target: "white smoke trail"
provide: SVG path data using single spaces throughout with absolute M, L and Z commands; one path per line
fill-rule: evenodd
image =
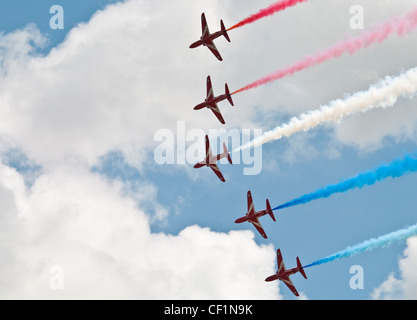
M 393 106 L 400 96 L 411 97 L 417 93 L 417 67 L 409 70 L 396 77 L 392 77 L 388 76 L 376 84 L 372 85 L 368 90 L 364 91 L 358 92 L 346 98 L 332 101 L 329 105 L 320 107 L 319 109 L 313 110 L 303 114 L 298 117 L 293 117 L 288 123 L 266 132 L 260 137 L 234 150 L 234 152 L 247 149 L 280 139 L 283 137 L 288 137 L 295 133 L 302 131 L 306 131 L 326 122 L 339 122 L 346 116 L 360 112 L 365 112 L 375 108 L 385 108 Z

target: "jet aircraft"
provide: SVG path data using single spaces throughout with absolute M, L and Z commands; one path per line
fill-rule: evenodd
M 209 139 L 207 135 L 206 135 L 205 139 L 206 145 L 206 155 L 205 160 L 202 161 L 198 163 L 193 167 L 196 168 L 200 168 L 206 166 L 212 169 L 214 172 L 222 182 L 226 182 L 216 162 L 224 158 L 227 158 L 230 164 L 233 164 L 229 153 L 227 147 L 225 143 L 223 144 L 223 148 L 224 152 L 215 156 L 213 156 L 210 145 Z
M 221 61 L 223 60 L 218 50 L 215 45 L 213 40 L 219 37 L 223 36 L 228 40 L 226 41 L 231 42 L 226 29 L 222 20 L 220 21 L 221 29 L 221 30 L 212 34 L 210 33 L 204 13 L 203 12 L 201 17 L 202 25 L 202 34 L 201 39 L 197 41 L 190 45 L 190 48 L 194 48 L 198 47 L 202 45 L 207 47 L 216 57 L 217 59 Z
M 234 106 L 234 104 L 227 84 L 225 84 L 225 94 L 215 97 L 214 94 L 213 90 L 210 76 L 208 76 L 207 79 L 207 95 L 205 101 L 201 103 L 194 107 L 194 110 L 199 110 L 205 108 L 212 110 L 215 115 L 222 124 L 226 124 L 219 109 L 217 103 L 227 99 L 232 106 Z
M 267 240 L 267 236 L 261 225 L 258 218 L 259 218 L 265 215 L 269 214 L 273 221 L 276 221 L 275 217 L 272 210 L 268 198 L 266 201 L 266 209 L 261 211 L 256 212 L 254 206 L 251 191 L 248 191 L 247 195 L 247 199 L 248 211 L 245 216 L 240 218 L 234 222 L 240 224 L 238 223 L 248 222 L 252 223 L 254 226 L 262 236 Z
M 281 253 L 280 249 L 278 249 L 277 252 L 277 257 L 278 271 L 273 275 L 265 279 L 265 281 L 270 282 L 270 281 L 279 280 L 283 281 L 292 292 L 295 296 L 300 296 L 299 295 L 292 282 L 290 278 L 290 275 L 292 275 L 298 272 L 300 272 L 305 279 L 307 279 L 307 277 L 302 266 L 300 261 L 298 257 L 296 259 L 297 263 L 297 267 L 290 269 L 286 269 L 285 266 Z

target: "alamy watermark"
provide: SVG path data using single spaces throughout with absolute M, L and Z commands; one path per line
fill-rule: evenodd
M 59 265 L 53 265 L 50 269 L 49 273 L 50 273 L 49 285 L 52 290 L 64 290 L 64 270 L 63 266 Z
M 358 265 L 352 265 L 350 269 L 350 274 L 354 274 L 353 275 L 350 280 L 349 284 L 351 289 L 354 290 L 363 290 L 364 288 L 364 270 L 362 266 Z
M 64 28 L 64 10 L 62 6 L 58 5 L 54 5 L 50 7 L 50 9 L 49 13 L 54 15 L 50 18 L 50 22 L 49 24 L 51 29 L 54 30 L 58 29 L 63 30 Z
M 186 164 L 193 165 L 205 159 L 206 155 L 205 136 L 208 135 L 210 140 L 210 147 L 214 156 L 223 152 L 223 142 L 227 146 L 233 161 L 233 165 L 243 165 L 243 175 L 257 175 L 261 173 L 262 169 L 262 146 L 250 149 L 240 151 L 236 151 L 240 146 L 262 136 L 262 129 L 232 129 L 228 130 L 224 129 L 211 129 L 207 132 L 201 129 L 186 129 L 185 121 L 177 121 L 176 133 L 169 129 L 159 129 L 154 136 L 154 141 L 159 143 L 154 152 L 154 159 L 157 164 L 162 165 L 172 165 L 177 164 L 182 165 Z M 223 158 L 217 164 L 224 164 L 228 163 L 227 158 Z
M 351 29 L 354 30 L 363 30 L 365 26 L 364 25 L 364 11 L 365 13 L 364 8 L 360 5 L 354 5 L 350 7 L 350 13 L 352 16 L 349 23 Z

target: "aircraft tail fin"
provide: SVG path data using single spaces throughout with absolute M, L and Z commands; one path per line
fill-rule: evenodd
M 228 157 L 227 158 L 230 164 L 233 164 L 231 159 L 230 154 L 225 143 L 223 144 L 224 154 L 224 155 Z
M 230 95 L 230 91 L 226 82 L 225 87 L 225 92 L 227 99 L 232 106 L 234 106 L 234 105 L 231 94 Z
M 270 204 L 268 199 L 266 199 L 266 209 L 268 212 L 268 213 L 274 222 L 276 222 L 275 216 L 274 215 Z
M 228 42 L 232 42 L 231 41 L 228 34 L 223 22 L 223 20 L 220 21 L 221 26 L 221 30 L 224 36 Z
M 301 263 L 298 257 L 296 258 L 297 262 L 297 266 L 299 269 L 299 271 L 306 280 L 307 278 L 307 277 L 305 273 Z

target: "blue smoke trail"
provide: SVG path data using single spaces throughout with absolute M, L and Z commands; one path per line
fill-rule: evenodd
M 413 172 L 417 171 L 417 159 L 407 156 L 402 159 L 395 160 L 387 165 L 383 165 L 370 171 L 362 173 L 352 178 L 343 181 L 337 184 L 327 186 L 312 193 L 304 195 L 298 198 L 272 209 L 273 210 L 277 210 L 294 206 L 307 203 L 315 199 L 326 198 L 336 193 L 341 193 L 356 188 L 361 188 L 367 185 L 372 185 L 379 181 L 383 180 L 390 177 L 393 178 L 399 177 L 409 172 Z
M 364 252 L 368 252 L 378 248 L 387 248 L 394 244 L 399 242 L 404 241 L 409 238 L 417 235 L 417 224 L 412 226 L 381 236 L 377 238 L 371 239 L 358 244 L 347 248 L 334 254 L 324 258 L 316 261 L 302 268 L 306 268 L 323 264 L 340 259 L 354 256 Z

